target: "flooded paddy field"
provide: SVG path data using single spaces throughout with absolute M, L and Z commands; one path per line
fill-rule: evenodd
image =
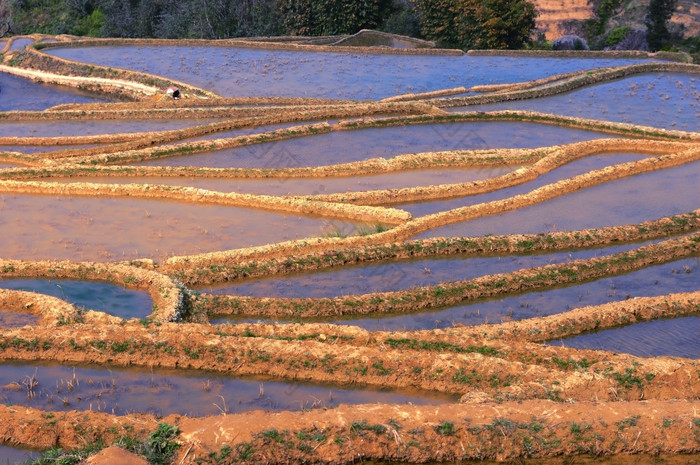
M 580 335 L 552 342 L 551 344 L 565 346 L 573 348 L 602 350 L 625 353 L 646 357 L 664 356 L 683 357 L 693 359 L 700 359 L 700 343 L 697 335 L 700 330 L 700 316 L 693 316 L 636 323 L 628 326 Z
M 494 299 L 483 299 L 479 301 L 423 313 L 396 315 L 387 315 L 379 317 L 347 318 L 330 320 L 335 324 L 358 326 L 371 331 L 411 331 L 444 328 L 451 328 L 457 325 L 474 326 L 520 320 L 558 314 L 572 309 L 643 297 L 662 295 L 666 293 L 692 292 L 697 290 L 698 278 L 700 272 L 698 259 L 687 259 L 651 267 L 622 275 L 597 280 L 573 286 L 559 287 L 540 292 L 530 292 Z M 240 318 L 213 318 L 212 323 L 218 324 L 243 320 Z M 253 319 L 246 319 L 245 322 L 258 321 Z M 692 328 L 685 334 L 692 335 Z
M 6 445 L 0 445 L 0 458 L 3 464 L 13 465 L 25 463 L 29 460 L 33 460 L 37 459 L 41 456 L 41 452 L 34 450 L 21 448 L 17 448 Z
M 689 259 L 648 268 L 625 275 L 608 278 L 570 287 L 557 288 L 542 292 L 530 293 L 456 307 L 422 315 L 406 315 L 382 319 L 352 320 L 336 320 L 340 324 L 357 325 L 374 330 L 405 330 L 443 328 L 449 328 L 455 324 L 474 325 L 499 323 L 505 321 L 539 317 L 560 313 L 571 309 L 640 297 L 662 295 L 667 292 L 691 292 L 697 290 L 698 268 L 697 260 Z M 692 269 L 691 273 L 679 272 L 685 267 Z
M 2 58 L 19 72 L 61 88 L 0 73 L 0 136 L 5 144 L 0 176 L 0 273 L 0 460 L 19 460 L 15 447 L 74 450 L 90 442 L 147 441 L 156 430 L 172 424 L 176 451 L 170 463 L 405 463 L 547 460 L 632 456 L 686 458 L 700 451 L 698 344 L 700 225 L 700 139 L 696 90 L 700 66 L 660 61 L 664 54 L 518 52 L 509 55 L 311 45 L 302 39 L 202 41 L 105 40 L 99 48 L 89 39 L 38 36 L 18 39 Z M 170 85 L 179 87 L 183 97 L 176 101 L 164 92 Z
M 535 255 L 513 255 L 509 256 L 436 258 L 428 259 L 370 264 L 320 272 L 257 280 L 243 280 L 214 287 L 195 287 L 195 289 L 212 294 L 230 294 L 260 297 L 311 298 L 335 297 L 347 295 L 397 291 L 416 287 L 437 285 L 444 282 L 466 280 L 490 274 L 505 273 L 521 269 L 616 253 L 640 246 L 640 244 L 626 244 L 602 249 L 592 249 Z
M 153 302 L 147 291 L 143 291 L 126 289 L 115 285 L 106 283 L 58 280 L 10 279 L 0 280 L 0 288 L 26 291 L 53 296 L 71 303 L 79 307 L 96 310 L 126 319 L 131 318 L 144 318 L 150 315 Z
M 607 154 L 587 157 L 583 159 L 574 161 L 547 173 L 541 174 L 536 180 L 519 185 L 496 190 L 497 191 L 466 197 L 440 201 L 411 204 L 403 204 L 398 206 L 416 216 L 422 216 L 441 211 L 503 199 L 517 195 L 524 194 L 533 190 L 558 181 L 616 164 L 625 163 L 639 160 L 647 157 L 647 155 L 628 153 L 630 154 Z
M 355 228 L 352 224 L 317 218 L 311 218 L 233 207 L 210 205 L 195 205 L 149 200 L 17 195 L 1 194 L 0 209 L 7 238 L 0 247 L 0 256 L 13 259 L 38 260 L 116 261 L 143 258 L 162 259 L 178 254 L 193 254 L 261 245 L 306 237 L 321 236 L 335 227 L 351 231 Z
M 450 111 L 487 111 L 507 109 L 518 110 L 530 110 L 586 118 L 602 119 L 655 127 L 693 131 L 697 129 L 700 122 L 700 94 L 698 90 L 700 83 L 700 76 L 679 74 L 646 74 L 604 83 L 577 90 L 564 94 L 545 98 L 452 108 Z
M 513 211 L 434 229 L 417 237 L 460 236 L 479 236 L 489 234 L 512 234 L 541 233 L 558 230 L 572 230 L 638 223 L 695 209 L 697 205 L 697 199 L 692 193 L 697 191 L 700 180 L 700 163 L 696 162 L 687 165 L 621 179 L 585 189 L 536 205 Z M 417 214 L 416 209 L 407 209 L 413 213 Z
M 385 392 L 371 388 L 363 391 L 361 387 L 349 389 L 331 385 L 313 385 L 301 383 L 284 383 L 263 379 L 238 379 L 224 376 L 218 373 L 132 369 L 110 369 L 99 367 L 5 364 L 0 371 L 0 397 L 4 402 L 52 411 L 71 410 L 87 410 L 109 412 L 118 415 L 147 412 L 160 416 L 175 414 L 199 417 L 256 410 L 271 411 L 309 410 L 315 408 L 331 408 L 340 404 L 359 404 L 372 403 L 434 405 L 454 400 L 447 396 L 415 393 Z
M 603 137 L 600 133 L 538 124 L 501 122 L 472 122 L 464 123 L 412 125 L 384 128 L 377 128 L 340 131 L 242 147 L 215 152 L 168 158 L 133 164 L 137 166 L 186 166 L 209 167 L 266 168 L 321 166 L 358 161 L 379 157 L 387 158 L 401 154 L 453 150 L 480 150 L 498 148 L 530 148 L 549 145 L 557 145 Z
M 29 111 L 44 110 L 53 106 L 69 103 L 111 102 L 109 98 L 65 87 L 41 85 L 30 80 L 0 72 L 0 111 L 24 110 Z
M 167 77 L 208 89 L 227 97 L 256 95 L 267 96 L 294 96 L 370 100 L 374 100 L 404 93 L 424 92 L 453 87 L 526 81 L 583 69 L 637 63 L 642 60 L 628 59 L 583 59 L 561 60 L 546 58 L 479 57 L 467 56 L 403 56 L 378 54 L 306 52 L 215 47 L 122 47 L 91 47 L 52 49 L 49 53 L 62 58 L 109 67 L 122 67 Z M 493 73 L 493 69 L 499 69 L 500 73 Z M 228 79 L 215 79 L 225 75 Z M 441 69 L 437 75 L 434 69 Z
M 419 170 L 368 176 L 356 176 L 340 178 L 278 179 L 229 179 L 182 177 L 97 177 L 51 178 L 51 182 L 78 182 L 116 184 L 128 184 L 132 183 L 174 185 L 191 187 L 221 192 L 235 192 L 266 195 L 309 195 L 382 189 L 397 189 L 415 186 L 459 183 L 476 181 L 502 175 L 512 171 L 518 167 L 491 168 L 485 169 L 465 169 Z
M 79 121 L 40 121 L 6 122 L 0 123 L 0 137 L 64 137 L 109 134 L 134 133 L 143 133 L 178 129 L 202 125 L 212 122 L 212 120 L 140 120 L 126 121 L 96 120 L 92 121 L 81 120 Z
M 26 313 L 5 309 L 0 309 L 0 328 L 4 329 L 24 326 L 27 325 L 36 325 L 39 321 L 39 317 L 30 313 Z

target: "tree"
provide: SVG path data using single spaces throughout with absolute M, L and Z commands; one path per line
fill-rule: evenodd
M 281 13 L 281 23 L 283 31 L 288 34 L 317 36 L 324 35 L 353 34 L 362 29 L 377 29 L 394 9 L 393 0 L 356 0 L 341 2 L 334 0 L 278 0 L 278 8 Z
M 665 46 L 669 45 L 671 37 L 667 24 L 673 13 L 676 6 L 677 0 L 651 0 L 649 6 L 647 15 L 645 17 L 645 24 L 647 28 L 647 41 L 649 46 L 652 51 L 657 51 L 661 49 Z
M 13 33 L 13 20 L 12 22 L 13 13 L 12 6 L 9 0 L 0 0 L 0 38 L 4 36 L 9 33 Z
M 426 38 L 437 41 L 444 46 L 466 49 L 506 48 L 515 49 L 520 48 L 529 41 L 532 31 L 535 27 L 536 10 L 533 4 L 527 0 L 416 0 L 416 6 L 421 24 L 421 31 Z

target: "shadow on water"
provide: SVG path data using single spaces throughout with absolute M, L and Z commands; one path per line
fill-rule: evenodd
M 51 365 L 8 363 L 0 366 L 0 399 L 4 404 L 28 406 L 45 410 L 85 410 L 100 411 L 122 415 L 137 412 L 166 416 L 170 414 L 202 416 L 258 410 L 273 411 L 294 411 L 333 407 L 341 404 L 367 404 L 371 403 L 433 405 L 458 401 L 456 397 L 427 391 L 393 391 L 354 386 L 350 388 L 329 384 L 286 383 L 267 379 L 236 378 L 212 372 L 156 369 L 152 371 L 136 368 L 111 370 L 100 367 L 74 367 Z
M 377 157 L 387 158 L 402 154 L 435 151 L 504 148 L 531 148 L 590 140 L 606 136 L 596 132 L 532 123 L 495 121 L 442 124 L 426 124 L 344 131 L 340 131 L 206 153 L 141 162 L 134 164 L 148 166 L 183 166 L 257 168 L 282 168 L 330 165 L 364 160 Z
M 27 279 L 12 279 L 8 280 L 0 280 L 0 288 L 28 291 L 53 296 L 69 302 L 77 306 L 105 312 L 112 315 L 127 319 L 132 318 L 144 318 L 150 315 L 152 308 L 152 300 L 147 291 L 127 289 L 113 284 L 99 282 Z
M 372 100 L 410 92 L 422 92 L 461 86 L 525 81 L 577 70 L 636 63 L 646 61 L 634 59 L 485 57 L 464 56 L 381 55 L 357 53 L 337 53 L 242 49 L 217 47 L 160 46 L 121 46 L 51 49 L 46 52 L 58 57 L 106 66 L 125 68 L 160 75 L 208 89 L 224 96 L 296 96 Z

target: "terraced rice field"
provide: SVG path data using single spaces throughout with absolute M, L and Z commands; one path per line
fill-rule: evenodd
M 166 424 L 177 427 L 172 463 L 300 463 L 518 461 L 525 463 L 688 463 L 700 453 L 700 332 L 700 148 L 698 82 L 700 67 L 637 55 L 478 55 L 444 51 L 354 49 L 248 41 L 94 41 L 34 36 L 5 42 L 0 73 L 0 373 L 0 462 L 16 463 L 57 445 L 66 452 L 90 444 L 132 446 Z M 175 101 L 164 93 L 169 85 L 179 86 L 184 98 Z

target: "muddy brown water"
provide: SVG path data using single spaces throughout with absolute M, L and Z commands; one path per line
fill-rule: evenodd
M 525 81 L 578 70 L 643 62 L 648 60 L 630 59 L 571 58 L 564 59 L 515 57 L 392 55 L 244 49 L 200 46 L 121 46 L 72 48 L 47 50 L 51 55 L 78 61 L 112 67 L 125 68 L 164 76 L 210 90 L 224 96 L 291 96 L 373 100 L 399 94 L 421 92 L 461 86 Z
M 69 410 L 90 410 L 107 412 L 122 415 L 137 412 L 166 416 L 172 414 L 196 416 L 219 415 L 223 413 L 238 413 L 253 410 L 277 411 L 288 410 L 294 411 L 337 406 L 341 404 L 369 404 L 373 403 L 431 405 L 458 401 L 453 396 L 423 391 L 391 391 L 353 385 L 353 388 L 330 384 L 287 383 L 261 378 L 235 378 L 212 372 L 179 370 L 109 369 L 102 367 L 76 367 L 41 364 L 4 363 L 0 367 L 0 399 L 3 403 L 54 411 Z M 33 377 L 39 384 L 31 391 L 25 387 Z M 11 383 L 16 383 L 23 389 L 12 388 Z
M 508 212 L 433 229 L 415 237 L 420 238 L 450 236 L 482 236 L 488 234 L 540 233 L 602 227 L 637 223 L 695 210 L 699 207 L 700 191 L 700 162 L 694 162 L 677 167 L 665 169 L 621 179 L 584 189 L 535 205 Z M 482 197 L 468 200 L 475 203 L 487 200 Z M 415 215 L 416 209 L 401 206 Z
M 644 357 L 663 356 L 671 356 L 700 359 L 700 316 L 689 316 L 636 323 L 632 325 L 579 335 L 573 337 L 552 341 L 550 345 L 584 349 L 605 350 L 620 353 L 627 353 Z
M 388 158 L 401 154 L 453 150 L 505 148 L 529 148 L 564 144 L 610 136 L 595 132 L 533 123 L 496 121 L 492 122 L 474 122 L 443 124 L 427 124 L 340 131 L 199 154 L 180 156 L 135 163 L 136 165 L 159 166 L 233 167 L 246 168 L 285 168 L 311 166 L 320 166 L 357 161 L 378 157 Z
M 132 318 L 145 318 L 151 314 L 153 301 L 147 291 L 127 289 L 110 283 L 63 280 L 18 279 L 0 280 L 0 288 L 27 291 L 48 295 L 59 298 L 77 306 L 105 312 L 112 315 L 127 319 Z
M 263 279 L 245 280 L 221 285 L 196 288 L 201 291 L 214 294 L 231 294 L 258 297 L 297 298 L 322 298 L 404 290 L 416 287 L 429 286 L 447 282 L 466 280 L 491 274 L 511 272 L 515 270 L 596 257 L 617 253 L 639 247 L 644 244 L 627 244 L 606 248 L 572 251 L 535 255 L 519 255 L 484 257 L 471 257 L 467 256 L 364 264 L 360 266 L 345 266 L 340 269 L 331 269 L 313 273 L 303 273 Z
M 358 326 L 371 331 L 387 331 L 418 330 L 438 328 L 448 328 L 456 324 L 467 325 L 477 325 L 487 323 L 499 323 L 512 320 L 519 320 L 555 314 L 586 306 L 591 306 L 633 298 L 697 291 L 700 280 L 700 261 L 695 258 L 681 260 L 651 267 L 623 275 L 605 278 L 576 285 L 514 295 L 493 299 L 485 299 L 452 307 L 439 309 L 429 312 L 371 317 L 335 319 L 329 321 L 337 324 Z M 212 323 L 239 322 L 255 322 L 259 319 L 217 318 L 212 319 Z M 643 345 L 644 339 L 635 339 L 638 344 Z
M 183 120 L 105 120 L 63 121 L 49 122 L 37 121 L 12 123 L 6 122 L 0 124 L 0 137 L 57 137 L 80 136 L 106 134 L 153 132 L 186 128 L 210 123 L 216 121 L 209 119 L 199 119 Z
M 27 325 L 35 325 L 39 323 L 40 318 L 36 315 L 29 313 L 19 312 L 12 310 L 4 309 L 0 308 L 0 329 L 3 329 L 21 327 Z
M 697 131 L 700 126 L 700 76 L 669 73 L 657 73 L 627 77 L 623 79 L 599 84 L 552 97 L 453 108 L 448 111 L 489 111 L 506 109 L 535 111 L 584 118 L 601 119 L 678 130 Z
M 344 178 L 274 179 L 215 179 L 178 177 L 174 178 L 144 177 L 95 177 L 49 178 L 43 180 L 51 182 L 83 182 L 107 184 L 152 184 L 175 185 L 200 188 L 220 192 L 234 192 L 267 195 L 309 195 L 381 189 L 388 189 L 468 182 L 485 179 L 506 174 L 518 168 L 508 167 L 505 168 L 421 170 L 366 176 L 356 176 Z
M 68 259 L 74 261 L 110 261 L 149 258 L 160 260 L 173 255 L 194 254 L 274 243 L 300 238 L 321 236 L 335 229 L 351 233 L 357 228 L 350 223 L 233 207 L 185 204 L 173 202 L 135 199 L 40 196 L 2 194 L 0 198 L 0 225 L 3 231 L 3 239 L 0 243 L 0 257 L 29 260 L 50 259 Z
M 67 87 L 38 84 L 30 80 L 0 72 L 0 111 L 23 110 L 43 110 L 56 105 L 68 103 L 84 103 L 107 102 L 112 100 L 102 95 L 97 95 Z

